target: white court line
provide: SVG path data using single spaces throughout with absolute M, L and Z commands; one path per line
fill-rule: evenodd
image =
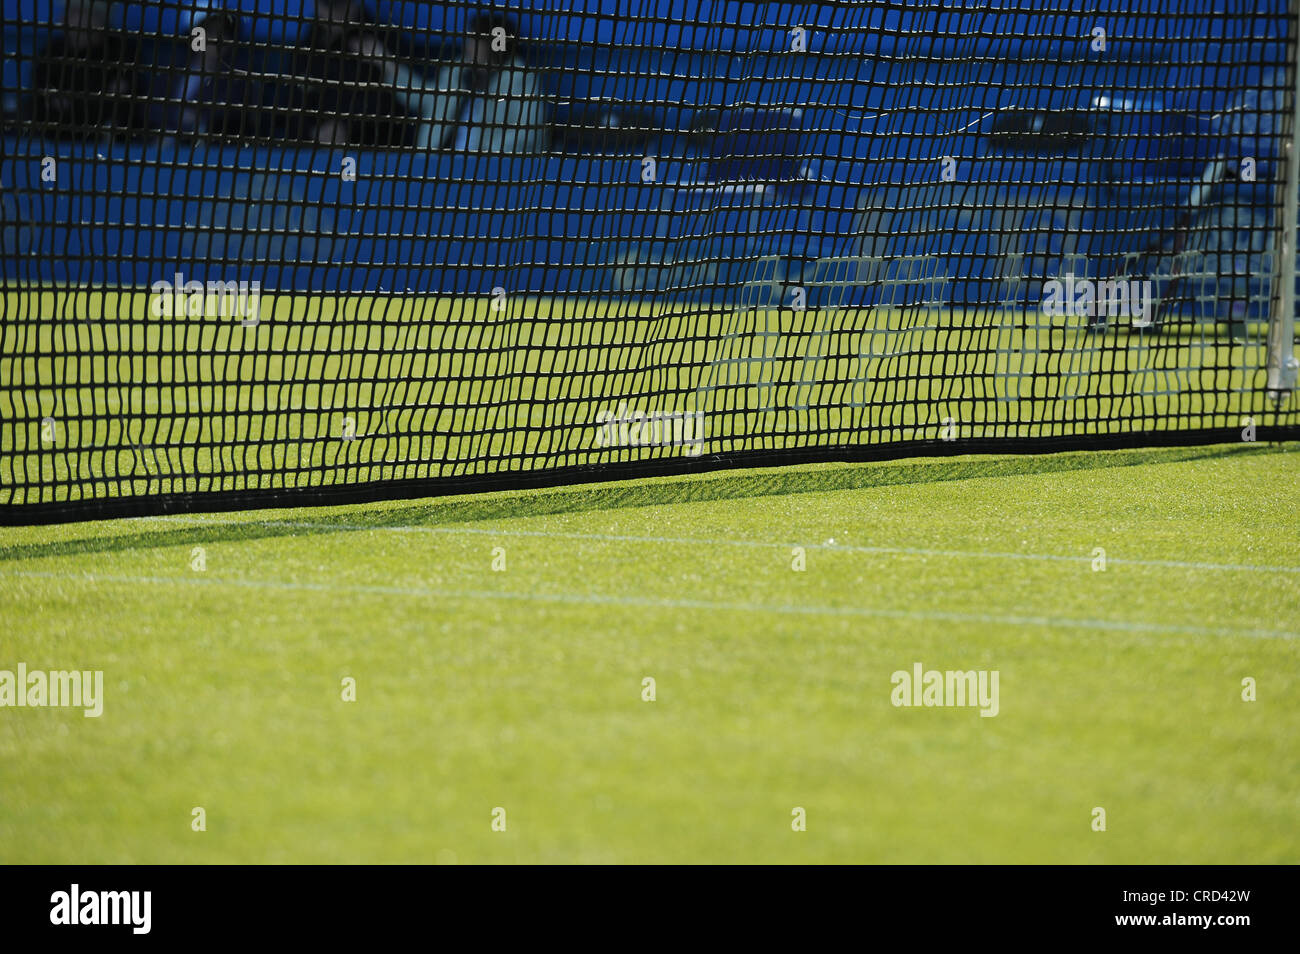
M 1237 636 L 1288 640 L 1300 638 L 1300 634 L 1284 631 L 1171 625 L 1127 620 L 1012 615 L 931 610 L 923 611 L 851 606 L 781 605 L 564 593 L 535 593 L 440 589 L 362 584 L 329 583 L 250 579 L 226 579 L 206 576 L 173 577 L 139 576 L 0 570 L 0 577 L 133 585 L 223 586 L 273 590 L 479 601 L 501 600 L 563 604 L 796 615 L 857 617 L 932 622 L 978 623 L 1017 626 L 1231 637 Z
M 528 537 L 607 542 L 621 542 L 678 545 L 728 546 L 787 550 L 795 546 L 802 546 L 807 550 L 885 555 L 929 556 L 974 559 L 1001 559 L 1091 564 L 1092 556 L 901 547 L 785 543 L 711 538 L 605 534 L 484 528 L 459 526 L 363 525 L 334 524 L 302 521 L 227 521 L 177 515 L 142 519 L 191 525 L 214 524 L 236 526 L 245 524 L 343 532 L 372 531 L 506 537 Z M 1237 564 L 1189 561 L 1126 559 L 1107 555 L 1107 566 L 1118 565 L 1197 570 L 1300 574 L 1300 566 Z

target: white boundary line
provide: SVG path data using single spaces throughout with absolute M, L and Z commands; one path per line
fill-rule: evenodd
M 835 616 L 935 622 L 979 623 L 1000 625 L 1226 637 L 1243 637 L 1292 640 L 1300 638 L 1300 633 L 1286 631 L 1170 625 L 1140 621 L 942 611 L 916 611 L 869 607 L 812 605 L 808 606 L 735 603 L 701 600 L 641 598 L 595 594 L 506 592 L 318 582 L 204 577 L 168 577 L 0 570 L 0 578 L 76 581 L 91 584 L 209 586 L 307 592 L 478 601 L 502 600 L 559 604 L 792 615 Z
M 830 544 L 805 544 L 711 538 L 587 533 L 451 526 L 375 525 L 348 525 L 300 521 L 228 521 L 179 516 L 143 518 L 192 525 L 216 525 L 234 527 L 242 525 L 273 526 L 340 532 L 379 531 L 395 533 L 417 533 L 578 540 L 597 542 L 749 547 L 787 550 L 800 545 L 806 550 L 883 555 L 929 556 L 971 559 L 1000 559 L 1091 564 L 1092 555 L 1070 555 L 991 551 L 975 551 L 911 547 L 857 546 Z M 1263 565 L 1186 561 L 1111 558 L 1108 553 L 1107 566 L 1116 565 L 1212 571 L 1300 574 L 1300 566 Z

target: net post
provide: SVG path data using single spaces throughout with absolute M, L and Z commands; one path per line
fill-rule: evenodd
M 1300 0 L 1290 0 L 1288 7 L 1290 26 L 1289 50 L 1288 109 L 1290 128 L 1283 144 L 1285 155 L 1285 168 L 1278 247 L 1278 292 L 1273 298 L 1275 310 L 1270 319 L 1267 343 L 1267 389 L 1270 396 L 1279 404 L 1295 390 L 1300 363 L 1294 351 L 1296 297 L 1296 253 L 1297 219 L 1300 215 L 1300 152 L 1296 144 L 1297 133 L 1300 129 Z

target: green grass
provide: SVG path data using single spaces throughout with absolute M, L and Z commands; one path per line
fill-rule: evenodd
M 0 709 L 0 862 L 652 861 L 673 862 L 1300 862 L 1300 540 L 1295 532 L 1296 445 L 822 466 L 358 507 L 139 520 L 8 530 L 0 547 L 0 668 L 103 669 L 107 695 L 100 719 L 61 709 Z M 1000 714 L 983 719 L 972 708 L 894 708 L 889 677 L 919 661 L 928 668 L 999 671 Z M 357 679 L 357 702 L 340 700 L 343 677 Z M 207 832 L 191 831 L 192 807 L 207 810 Z M 1242 702 L 1242 678 L 1257 679 L 1258 701 Z M 791 831 L 793 807 L 807 810 L 807 832 Z M 507 831 L 491 831 L 491 811 L 506 808 Z M 791 570 L 794 545 L 806 547 L 806 571 Z M 645 676 L 657 679 L 657 701 L 640 699 Z M 1107 810 L 1107 831 L 1090 830 L 1096 806 Z M 190 569 L 194 547 L 205 549 L 206 570 Z M 492 571 L 493 548 L 505 548 L 506 570 Z M 1090 566 L 1098 546 L 1110 560 L 1103 573 Z

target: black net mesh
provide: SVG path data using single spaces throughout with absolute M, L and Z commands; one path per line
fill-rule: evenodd
M 1268 389 L 1267 364 L 1294 343 L 1277 341 L 1283 225 L 1297 217 L 1284 188 L 1294 112 L 1296 19 L 1285 0 L 1079 0 L 787 3 L 578 0 L 561 13 L 546 5 L 264 0 L 122 3 L 4 0 L 3 155 L 0 159 L 0 506 L 9 521 L 350 500 L 664 473 L 710 467 L 950 453 L 1300 437 L 1296 399 Z

